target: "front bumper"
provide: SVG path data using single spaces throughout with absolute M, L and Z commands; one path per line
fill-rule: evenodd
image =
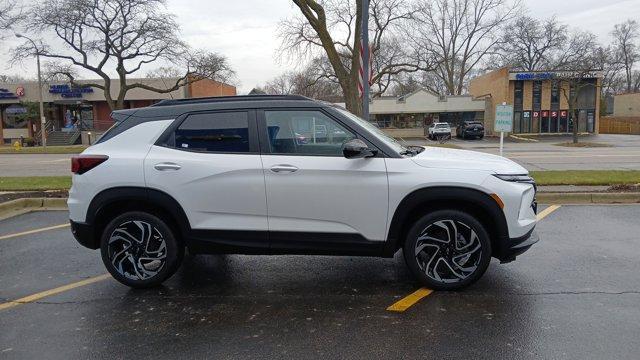
M 510 262 L 516 259 L 516 257 L 527 251 L 530 247 L 539 241 L 539 237 L 534 228 L 525 235 L 521 237 L 509 239 L 507 243 L 504 244 L 502 253 L 500 257 L 500 262 L 505 263 Z
M 99 249 L 99 240 L 95 238 L 94 230 L 93 226 L 89 224 L 77 222 L 70 220 L 71 228 L 72 233 L 77 241 L 82 245 L 88 248 L 93 249 Z

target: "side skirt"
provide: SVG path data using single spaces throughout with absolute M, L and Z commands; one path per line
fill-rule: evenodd
M 389 250 L 386 241 L 370 241 L 358 234 L 341 233 L 289 232 L 243 231 L 209 230 L 192 230 L 187 239 L 187 245 L 191 252 L 203 254 L 217 254 L 222 253 L 231 254 L 270 255 L 285 254 L 316 255 L 362 256 L 383 257 L 393 257 Z

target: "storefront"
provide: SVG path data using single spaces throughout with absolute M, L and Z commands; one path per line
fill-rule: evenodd
M 577 98 L 576 107 L 578 122 L 578 133 L 596 133 L 598 128 L 599 106 L 599 87 L 602 76 L 601 72 L 547 71 L 526 72 L 510 71 L 506 67 L 472 79 L 469 88 L 470 93 L 476 97 L 484 97 L 487 101 L 485 130 L 492 134 L 495 106 L 504 103 L 514 105 L 513 133 L 554 134 L 561 134 L 572 133 L 574 124 L 569 113 L 569 99 Z
M 99 80 L 78 81 L 79 86 L 62 83 L 44 84 L 42 90 L 47 131 L 48 135 L 55 132 L 77 133 L 91 131 L 99 133 L 109 128 L 113 123 L 110 117 L 111 109 L 105 99 L 103 90 L 81 85 L 84 83 L 101 83 Z M 11 144 L 14 140 L 36 137 L 39 133 L 41 124 L 38 120 L 38 82 L 27 82 L 25 83 L 10 83 L 0 84 L 0 144 Z M 139 88 L 132 89 L 127 94 L 124 104 L 125 109 L 148 106 L 163 99 L 176 99 L 194 97 L 236 95 L 236 90 L 234 86 L 210 80 L 202 80 L 171 92 L 162 94 Z M 178 79 L 138 79 L 134 80 L 158 88 L 164 88 Z M 119 85 L 117 81 L 112 81 L 112 97 L 116 98 Z
M 428 126 L 434 122 L 447 122 L 453 127 L 464 121 L 483 121 L 484 117 L 485 103 L 484 99 L 478 100 L 474 99 L 470 96 L 440 96 L 423 89 L 400 97 L 385 96 L 373 99 L 370 106 L 371 121 L 390 135 L 398 137 L 423 137 Z

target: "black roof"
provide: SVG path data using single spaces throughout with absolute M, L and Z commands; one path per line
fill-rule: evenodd
M 148 107 L 113 111 L 114 114 L 127 115 L 146 118 L 162 118 L 167 119 L 174 118 L 186 112 L 199 111 L 233 109 L 243 108 L 247 109 L 265 107 L 308 107 L 329 106 L 329 104 L 324 102 L 318 101 L 299 95 L 244 95 L 240 96 L 230 96 L 210 97 L 179 99 L 171 99 L 163 100 Z

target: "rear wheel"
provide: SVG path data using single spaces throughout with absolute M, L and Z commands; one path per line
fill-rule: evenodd
M 178 243 L 170 227 L 161 219 L 151 214 L 143 212 L 127 212 L 111 221 L 104 229 L 101 240 L 101 252 L 103 263 L 114 278 L 125 285 L 136 288 L 143 288 L 157 286 L 175 273 L 181 263 L 184 253 L 184 247 Z
M 491 256 L 491 246 L 488 234 L 480 222 L 472 216 L 464 212 L 453 210 L 438 210 L 417 220 L 408 233 L 403 250 L 406 263 L 413 274 L 422 284 L 433 290 L 457 290 L 470 285 L 479 279 L 487 269 Z

